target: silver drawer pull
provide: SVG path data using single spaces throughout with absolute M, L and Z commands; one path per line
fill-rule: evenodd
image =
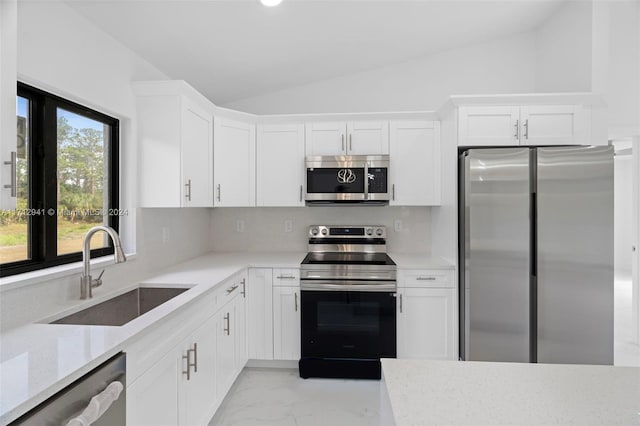
M 226 327 L 222 330 L 227 333 L 226 334 L 227 336 L 230 335 L 230 313 L 227 313 L 224 317 L 225 323 L 226 321 Z
M 438 278 L 431 276 L 419 276 L 421 277 L 417 277 L 416 280 L 423 281 L 434 281 Z
M 72 418 L 65 426 L 80 426 L 96 422 L 110 407 L 119 397 L 124 388 L 123 384 L 117 380 L 109 384 L 102 392 L 92 397 L 89 403 L 79 416 Z
M 236 285 L 231 287 L 226 290 L 227 294 L 229 294 L 236 290 L 239 286 L 240 285 Z
M 279 279 L 296 279 L 296 277 L 291 275 L 280 275 L 275 278 Z

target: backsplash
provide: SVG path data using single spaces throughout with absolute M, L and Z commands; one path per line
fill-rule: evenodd
M 307 233 L 309 225 L 385 225 L 387 229 L 387 248 L 388 252 L 431 254 L 431 207 L 354 206 L 350 207 L 332 206 L 330 207 L 280 208 L 218 208 L 211 211 L 210 241 L 212 250 L 220 252 L 241 251 L 307 251 Z M 285 232 L 286 221 L 291 221 L 291 232 Z M 395 221 L 400 221 L 401 229 L 395 230 Z

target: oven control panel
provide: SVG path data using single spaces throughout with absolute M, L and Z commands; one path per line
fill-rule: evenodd
M 386 227 L 381 225 L 354 226 L 348 225 L 343 225 L 339 226 L 333 225 L 314 225 L 309 227 L 309 238 L 317 239 L 318 238 L 346 239 L 357 238 L 386 238 Z

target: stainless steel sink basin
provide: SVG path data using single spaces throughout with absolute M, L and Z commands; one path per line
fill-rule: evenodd
M 140 287 L 123 294 L 52 322 L 49 324 L 97 325 L 108 326 L 121 326 L 142 315 L 189 289 L 188 287 Z

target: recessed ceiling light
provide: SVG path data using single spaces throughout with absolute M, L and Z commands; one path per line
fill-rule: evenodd
M 271 7 L 279 5 L 282 1 L 283 0 L 260 0 L 261 4 L 262 4 L 265 6 Z

